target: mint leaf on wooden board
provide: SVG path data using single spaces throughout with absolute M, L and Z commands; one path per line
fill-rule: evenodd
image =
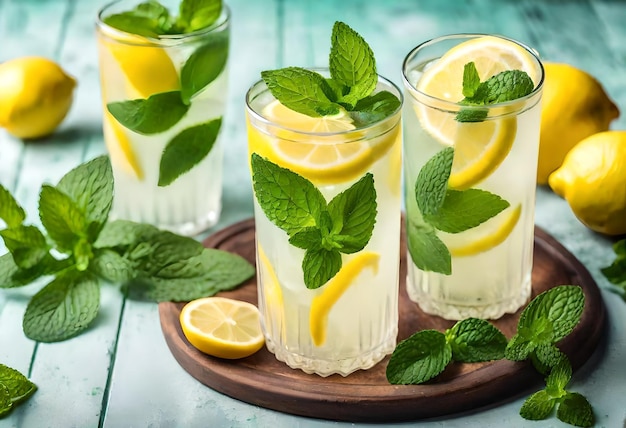
M 441 373 L 452 359 L 452 351 L 443 333 L 433 330 L 423 330 L 414 334 L 407 339 L 399 343 L 393 353 L 387 366 L 386 373 L 387 380 L 392 384 L 419 384 L 428 381 Z
M 329 67 L 332 79 L 347 88 L 348 92 L 338 99 L 338 103 L 347 105 L 349 111 L 356 105 L 358 101 L 371 94 L 376 87 L 378 79 L 374 55 L 370 47 L 360 35 L 343 22 L 335 22 L 332 30 L 331 41 L 331 51 L 329 57 Z
M 45 237 L 37 227 L 30 225 L 22 225 L 6 229 L 0 231 L 0 236 L 3 238 L 5 245 L 12 255 L 16 265 L 23 269 L 27 269 L 32 267 L 39 263 L 48 253 L 50 249 Z
M 179 7 L 179 15 L 177 21 L 177 26 L 184 29 L 184 32 L 188 33 L 207 27 L 215 22 L 220 16 L 222 9 L 222 0 L 182 0 Z
M 146 99 L 139 99 L 107 103 L 107 109 L 114 117 L 117 121 L 125 127 L 137 133 L 145 135 L 150 135 L 160 133 L 169 129 L 181 120 L 190 107 L 182 101 L 180 90 L 160 93 L 154 94 Z
M 424 220 L 432 225 L 437 229 L 449 233 L 459 233 L 475 227 L 494 217 L 511 205 L 508 202 L 497 195 L 481 189 L 469 189 L 461 191 L 448 189 L 443 202 L 439 208 L 436 214 L 424 214 Z
M 0 186 L 0 219 L 4 221 L 8 228 L 20 226 L 26 217 L 25 211 L 18 203 L 8 190 L 1 185 Z
M 208 36 L 208 40 L 194 51 L 186 61 L 182 67 L 180 76 L 181 84 L 181 96 L 183 104 L 189 104 L 192 97 L 201 91 L 217 78 L 221 74 L 225 68 L 228 60 L 229 42 L 228 33 Z
M 199 163 L 206 158 L 216 142 L 221 127 L 222 119 L 220 118 L 202 124 L 193 126 L 182 131 L 171 140 L 167 144 L 161 156 L 160 164 L 158 185 L 162 187 L 168 186 L 183 174 L 189 171 Z
M 445 244 L 438 238 L 435 231 L 431 226 L 419 222 L 414 219 L 410 218 L 407 225 L 408 230 L 407 243 L 409 253 L 414 264 L 421 270 L 441 273 L 447 275 L 451 275 L 451 256 L 449 251 Z
M 486 320 L 474 318 L 469 318 L 458 322 L 450 329 L 446 331 L 446 337 L 452 349 L 452 358 L 456 361 L 469 363 L 470 362 L 479 362 L 496 360 L 504 358 L 504 352 L 508 341 L 501 331 Z
M 71 197 L 54 187 L 47 185 L 43 185 L 41 189 L 39 203 L 39 213 L 41 221 L 48 234 L 55 242 L 58 248 L 63 251 L 68 253 L 72 252 L 80 236 L 87 232 L 87 223 L 84 212 L 79 208 Z
M 308 180 L 289 170 L 281 167 L 253 152 L 251 159 L 252 178 L 255 195 L 260 206 L 267 218 L 289 235 L 293 234 L 307 227 L 316 226 L 320 223 L 322 213 L 327 207 L 326 201 L 320 191 Z
M 73 270 L 69 270 L 60 274 L 51 282 L 32 297 L 25 311 L 23 322 L 23 329 L 26 336 L 33 340 L 44 342 L 54 342 L 64 340 L 74 336 L 87 328 L 96 316 L 99 308 L 100 294 L 97 278 L 91 272 L 80 272 Z
M 303 68 L 295 67 L 288 67 L 283 69 L 262 71 L 261 76 L 271 93 L 280 103 L 297 112 L 314 117 L 336 114 L 340 112 L 340 106 L 330 100 L 328 94 L 333 92 L 333 91 L 324 77 L 317 73 Z
M 302 263 L 303 277 L 305 286 L 309 289 L 315 289 L 321 287 L 338 273 L 342 266 L 342 262 L 341 253 L 336 250 L 328 250 L 322 248 L 315 250 L 306 250 Z
M 328 211 L 332 220 L 332 235 L 344 236 L 349 239 L 334 241 L 340 243 L 340 252 L 349 254 L 357 252 L 363 249 L 371 238 L 376 221 L 377 209 L 376 192 L 372 173 L 367 173 L 347 189 L 334 197 L 328 204 Z
M 415 184 L 415 196 L 419 210 L 424 216 L 431 215 L 436 215 L 443 204 L 447 194 L 447 186 L 452 166 L 454 154 L 454 150 L 451 146 L 440 151 L 431 158 L 423 165 L 418 174 Z

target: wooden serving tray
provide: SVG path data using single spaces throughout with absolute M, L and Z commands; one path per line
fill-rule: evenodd
M 203 354 L 188 343 L 181 330 L 179 316 L 183 303 L 164 302 L 158 305 L 162 329 L 169 348 L 180 365 L 196 379 L 213 389 L 232 397 L 249 403 L 283 412 L 310 417 L 345 421 L 382 422 L 410 420 L 447 415 L 499 404 L 523 393 L 527 394 L 542 387 L 543 379 L 530 364 L 501 360 L 493 362 L 468 364 L 452 363 L 435 379 L 424 385 L 390 385 L 384 376 L 389 356 L 371 369 L 354 373 L 346 377 L 335 375 L 324 378 L 292 369 L 278 360 L 265 348 L 251 356 L 240 360 L 224 360 Z M 592 277 L 579 261 L 553 238 L 540 228 L 535 228 L 534 265 L 532 274 L 533 296 L 556 285 L 575 284 L 583 287 L 586 302 L 581 321 L 572 333 L 558 345 L 569 357 L 574 369 L 580 367 L 592 354 L 604 332 L 605 310 L 600 293 Z M 401 248 L 399 314 L 400 318 L 398 340 L 402 340 L 421 329 L 445 330 L 454 322 L 425 314 L 408 298 L 405 288 L 406 268 L 405 243 L 402 239 Z M 203 245 L 236 253 L 255 264 L 254 223 L 251 218 L 219 231 L 205 240 Z M 257 299 L 256 278 L 252 279 L 237 289 L 220 295 L 255 303 Z M 520 311 L 516 314 L 506 315 L 493 323 L 510 338 L 515 331 Z

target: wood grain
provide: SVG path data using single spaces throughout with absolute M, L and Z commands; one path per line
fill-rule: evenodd
M 201 353 L 188 343 L 183 334 L 178 319 L 184 303 L 165 302 L 159 305 L 161 324 L 166 341 L 172 353 L 181 366 L 202 383 L 229 396 L 264 407 L 288 413 L 318 418 L 348 421 L 381 422 L 411 420 L 446 415 L 501 403 L 540 384 L 542 377 L 528 364 L 503 360 L 485 363 L 465 364 L 453 363 L 439 376 L 428 384 L 405 386 L 390 385 L 386 380 L 385 373 L 388 357 L 370 370 L 356 372 L 346 377 L 335 375 L 325 378 L 291 369 L 264 348 L 253 356 L 237 361 L 222 360 Z M 554 286 L 564 284 L 579 284 L 584 290 L 586 302 L 580 325 L 558 345 L 569 357 L 575 370 L 591 356 L 603 333 L 605 320 L 605 310 L 598 288 L 588 272 L 571 253 L 540 228 L 536 228 L 534 253 L 533 284 L 533 296 Z M 250 219 L 235 224 L 211 236 L 204 242 L 205 246 L 218 248 L 239 254 L 254 264 L 254 222 Z M 454 322 L 425 314 L 407 297 L 403 280 L 401 280 L 399 306 L 400 322 L 398 339 L 402 340 L 419 330 L 428 328 L 443 330 L 450 327 Z M 256 303 L 256 277 L 239 288 L 221 295 Z M 519 311 L 493 322 L 509 337 L 515 332 Z M 400 279 L 406 277 L 405 242 L 401 241 Z

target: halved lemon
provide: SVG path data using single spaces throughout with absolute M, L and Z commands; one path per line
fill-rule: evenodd
M 455 146 L 455 154 L 449 186 L 461 190 L 469 188 L 482 181 L 496 170 L 509 153 L 517 133 L 517 119 L 513 116 L 504 116 L 500 118 L 488 118 L 484 121 L 475 123 L 459 122 L 455 120 L 456 113 L 448 112 L 419 103 L 415 105 L 415 110 L 422 127 L 444 146 Z M 498 73 L 507 70 L 523 70 L 537 84 L 541 74 L 540 66 L 533 55 L 523 47 L 509 40 L 490 36 L 483 36 L 461 43 L 450 50 L 425 70 L 416 87 L 420 92 L 447 101 L 456 103 L 463 99 L 463 72 L 465 64 L 474 61 L 481 80 L 484 81 Z
M 230 359 L 237 359 L 249 356 L 260 350 L 264 343 L 264 337 L 261 330 L 260 315 L 257 307 L 247 302 L 221 297 L 209 297 L 191 301 L 184 306 L 180 314 L 180 321 L 183 332 L 188 341 L 195 347 L 204 353 L 221 358 Z
M 262 114 L 265 118 L 285 128 L 273 138 L 263 134 L 249 124 L 249 154 L 256 153 L 303 176 L 317 184 L 334 184 L 356 179 L 365 173 L 372 164 L 386 153 L 396 140 L 399 130 L 399 126 L 374 142 L 370 141 L 358 141 L 358 135 L 351 134 L 351 142 L 346 142 L 342 133 L 356 130 L 353 122 L 347 112 L 343 111 L 334 116 L 312 117 L 293 111 L 276 100 L 264 107 Z M 317 141 L 313 135 L 310 142 L 295 141 L 296 131 L 323 134 Z M 337 133 L 341 135 L 331 135 Z
M 521 205 L 517 205 L 515 208 L 509 209 L 504 211 L 497 216 L 477 227 L 472 233 L 476 233 L 476 237 L 468 242 L 462 242 L 465 238 L 460 234 L 454 236 L 460 242 L 456 243 L 447 242 L 450 253 L 453 257 L 462 257 L 476 255 L 494 248 L 504 242 L 511 233 L 517 224 L 521 214 Z
M 122 125 L 107 111 L 105 106 L 103 117 L 103 128 L 106 146 L 109 153 L 112 164 L 120 166 L 128 174 L 135 177 L 139 180 L 143 180 L 144 174 L 137 156 L 132 146 L 131 142 Z
M 335 304 L 365 268 L 372 268 L 375 274 L 377 272 L 380 258 L 379 254 L 374 252 L 361 252 L 347 262 L 333 278 L 323 286 L 322 292 L 313 298 L 310 309 L 309 322 L 310 333 L 314 344 L 319 347 L 325 343 L 327 335 L 327 329 L 328 315 Z

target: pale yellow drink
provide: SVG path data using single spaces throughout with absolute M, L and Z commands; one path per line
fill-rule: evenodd
M 362 250 L 352 254 L 341 254 L 342 269 L 324 285 L 316 289 L 309 289 L 304 285 L 302 264 L 305 251 L 290 244 L 288 235 L 268 219 L 255 196 L 255 216 L 259 305 L 262 315 L 262 324 L 268 349 L 291 367 L 323 376 L 338 373 L 345 376 L 356 370 L 370 368 L 392 351 L 396 343 L 398 316 L 397 310 L 401 188 L 401 133 L 399 108 L 380 121 L 356 130 L 347 116 L 312 118 L 292 111 L 281 105 L 272 95 L 262 80 L 251 88 L 247 95 L 247 110 L 249 155 L 257 154 L 310 180 L 328 202 L 370 172 L 373 176 L 377 207 L 376 220 L 371 238 Z M 398 88 L 380 77 L 376 91 L 386 90 L 401 98 Z
M 127 10 L 138 2 L 124 1 L 111 4 L 100 12 L 97 27 L 103 113 L 103 128 L 105 143 L 111 159 L 115 183 L 112 217 L 148 223 L 186 235 L 195 235 L 218 222 L 221 208 L 222 178 L 222 146 L 219 136 L 206 155 L 172 182 L 164 185 L 159 182 L 162 158 L 168 144 L 177 138 L 197 138 L 184 132 L 211 121 L 223 121 L 228 93 L 228 70 L 226 60 L 229 36 L 229 10 L 223 5 L 222 13 L 216 22 L 209 27 L 187 34 L 146 37 L 121 31 L 106 24 L 103 20 L 112 14 Z M 152 96 L 173 91 L 182 91 L 182 73 L 192 74 L 195 66 L 198 74 L 190 78 L 202 82 L 197 76 L 207 72 L 198 67 L 207 67 L 210 60 L 221 67 L 210 82 L 184 101 L 189 109 L 174 125 L 163 131 L 146 133 L 130 129 L 115 118 L 107 109 L 110 104 L 133 100 L 145 100 Z M 202 66 L 191 65 L 191 61 L 203 62 Z M 177 2 L 170 2 L 172 11 Z M 166 105 L 163 110 L 170 111 Z M 193 150 L 185 147 L 186 152 Z
M 416 201 L 415 185 L 420 170 L 436 154 L 450 147 L 454 147 L 454 158 L 448 188 L 455 190 L 480 189 L 500 197 L 509 203 L 509 207 L 475 227 L 456 233 L 434 229 L 437 237 L 448 248 L 451 258 L 451 274 L 440 272 L 430 266 L 419 266 L 419 256 L 412 259 L 410 252 L 407 285 L 408 294 L 425 312 L 451 319 L 463 319 L 468 317 L 497 318 L 504 314 L 517 311 L 530 297 L 534 227 L 534 211 L 540 116 L 540 101 L 543 73 L 541 64 L 532 51 L 514 42 L 502 38 L 459 35 L 441 38 L 420 45 L 407 56 L 403 69 L 405 89 L 404 123 L 405 175 L 407 232 L 416 234 L 426 223 Z M 506 69 L 521 69 L 527 72 L 536 86 L 531 93 L 521 99 L 494 105 L 471 107 L 461 105 L 462 93 L 463 65 L 474 60 L 482 81 Z M 462 109 L 468 111 L 487 110 L 485 120 L 473 123 L 457 121 L 457 116 Z M 438 63 L 445 52 L 453 52 L 443 59 L 447 64 Z

